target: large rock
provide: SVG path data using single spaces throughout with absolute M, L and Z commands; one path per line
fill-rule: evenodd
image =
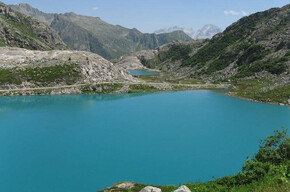
M 134 183 L 130 182 L 125 182 L 117 184 L 114 186 L 121 189 L 131 189 L 136 185 Z
M 176 190 L 173 192 L 191 192 L 191 191 L 187 186 L 183 185 L 181 186 Z
M 161 190 L 162 189 L 158 188 L 152 186 L 148 186 L 144 188 L 139 192 L 161 192 Z

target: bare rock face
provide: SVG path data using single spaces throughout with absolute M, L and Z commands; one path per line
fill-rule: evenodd
M 157 50 L 144 50 L 138 52 L 133 55 L 129 56 L 123 56 L 114 62 L 115 65 L 122 68 L 127 69 L 137 70 L 148 69 L 146 65 L 146 62 L 149 60 L 154 59 L 158 52 Z
M 14 78 L 17 85 L 22 86 L 29 85 L 29 87 L 45 86 L 66 85 L 68 77 L 70 80 L 70 84 L 84 84 L 100 82 L 114 82 L 133 81 L 134 79 L 127 70 L 122 69 L 115 66 L 110 62 L 99 55 L 83 51 L 62 50 L 44 51 L 36 51 L 18 48 L 0 48 L 0 70 L 5 70 L 10 72 L 10 76 Z M 4 84 L 13 84 L 13 82 L 4 80 L 0 78 L 1 86 Z M 65 70 L 70 74 L 61 74 Z M 75 78 L 71 82 L 71 77 Z
M 187 186 L 183 185 L 181 186 L 176 190 L 173 192 L 191 192 L 191 191 Z
M 144 188 L 139 192 L 161 192 L 161 189 L 159 188 L 154 187 L 150 186 L 148 186 Z
M 145 69 L 145 67 L 136 56 L 123 56 L 125 57 L 121 57 L 115 64 L 116 66 L 126 69 L 136 70 Z

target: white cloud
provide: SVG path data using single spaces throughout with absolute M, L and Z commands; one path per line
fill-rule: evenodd
M 247 16 L 249 14 L 247 12 L 243 11 L 241 11 L 241 13 L 243 16 Z
M 228 10 L 230 11 L 224 11 L 224 14 L 227 15 L 239 15 L 240 13 L 233 10 Z
M 97 7 L 93 7 L 94 8 L 92 9 L 96 11 L 100 9 Z
M 224 13 L 226 15 L 233 15 L 237 16 L 238 15 L 247 16 L 248 15 L 247 12 L 243 11 L 239 12 L 240 11 L 228 10 L 230 11 L 225 10 Z

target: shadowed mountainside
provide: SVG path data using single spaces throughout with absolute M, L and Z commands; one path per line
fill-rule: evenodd
M 57 34 L 48 26 L 41 22 L 37 20 L 20 13 L 13 10 L 7 6 L 0 2 L 0 46 L 20 47 L 29 49 L 38 50 L 66 49 L 67 47 Z

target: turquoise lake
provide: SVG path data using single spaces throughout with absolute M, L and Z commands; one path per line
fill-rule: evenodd
M 129 70 L 129 71 L 131 74 L 132 75 L 144 76 L 145 75 L 157 75 L 158 73 L 159 72 L 151 71 L 147 71 L 133 70 Z
M 290 127 L 290 107 L 271 105 L 252 102 L 226 96 L 220 92 L 201 90 L 197 91 L 173 92 L 152 94 L 110 95 L 30 96 L 0 97 L 0 192 L 93 192 L 110 186 L 121 181 L 131 181 L 157 185 L 172 184 L 176 185 L 189 182 L 206 181 L 223 176 L 237 173 L 248 155 L 252 155 L 257 151 L 260 139 L 272 134 L 273 130 L 281 128 L 281 126 Z

